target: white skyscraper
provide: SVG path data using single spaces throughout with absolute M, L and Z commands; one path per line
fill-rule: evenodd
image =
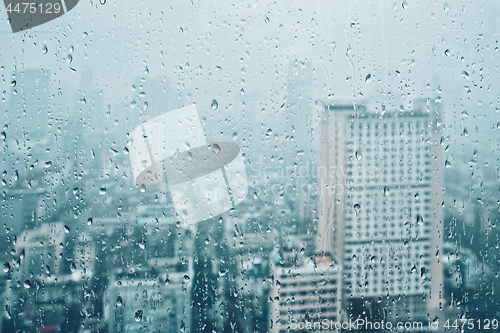
M 443 236 L 443 160 L 441 150 L 440 106 L 429 100 L 415 102 L 414 110 L 380 114 L 370 113 L 362 106 L 329 104 L 325 106 L 321 124 L 320 166 L 318 172 L 320 187 L 320 200 L 318 234 L 319 250 L 333 254 L 344 267 L 343 290 L 345 300 L 368 299 L 389 296 L 394 300 L 393 306 L 383 306 L 390 318 L 403 309 L 414 318 L 431 313 L 443 304 L 442 293 L 443 277 L 439 256 L 442 252 Z

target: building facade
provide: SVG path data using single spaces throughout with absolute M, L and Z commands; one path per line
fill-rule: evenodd
M 301 332 L 305 330 L 309 332 L 323 331 L 326 325 L 331 331 L 335 331 L 335 323 L 340 322 L 341 294 L 341 287 L 339 283 L 341 274 L 341 267 L 333 262 L 331 256 L 312 257 L 303 262 L 294 260 L 292 252 L 284 252 L 279 256 L 275 251 L 271 265 L 271 271 L 274 281 L 270 294 L 272 301 L 270 305 L 270 322 L 268 332 Z
M 422 317 L 440 307 L 443 302 L 442 296 L 443 276 L 439 255 L 442 251 L 443 237 L 443 169 L 444 164 L 441 148 L 440 108 L 432 101 L 416 101 L 414 110 L 380 114 L 369 112 L 363 106 L 326 104 L 321 120 L 320 163 L 318 171 L 318 179 L 320 186 L 320 199 L 318 233 L 318 246 L 320 251 L 335 254 L 344 268 L 343 289 L 345 301 L 390 296 L 396 307 L 382 306 L 390 311 L 389 317 L 404 309 L 414 317 Z

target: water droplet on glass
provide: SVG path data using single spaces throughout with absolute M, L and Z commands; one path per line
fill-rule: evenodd
M 445 162 L 445 167 L 451 167 L 451 164 L 447 158 Z
M 100 4 L 102 5 L 106 4 L 106 0 L 99 0 Z
M 215 110 L 218 108 L 218 103 L 214 98 L 211 103 L 211 107 L 214 111 Z
M 447 57 L 448 56 L 450 55 L 450 50 L 448 49 L 446 49 L 444 53 Z
M 45 44 L 42 49 L 42 54 L 47 54 L 48 52 L 48 48 Z
M 362 155 L 360 150 L 356 150 L 355 155 L 355 156 L 357 160 L 361 160 L 362 159 Z
M 49 161 L 45 162 L 45 168 L 48 168 L 52 166 L 52 161 Z
M 215 143 L 211 145 L 211 150 L 212 148 L 213 153 L 217 154 L 219 153 L 221 149 L 219 145 Z
M 65 233 L 69 233 L 70 232 L 70 228 L 66 225 L 65 224 L 64 229 Z
M 416 220 L 417 218 L 417 224 L 422 225 L 423 225 L 424 221 L 422 216 L 421 214 L 417 214 Z
M 360 209 L 361 208 L 360 204 L 356 203 L 356 205 L 355 203 L 353 207 L 354 209 L 357 217 L 359 215 Z
M 11 319 L 12 317 L 11 313 L 10 312 L 10 307 L 9 305 L 5 305 L 5 316 L 7 319 Z
M 135 320 L 136 322 L 140 322 L 141 321 L 143 316 L 143 312 L 142 310 L 138 310 L 135 314 Z
M 424 279 L 425 279 L 426 275 L 426 271 L 425 267 L 422 267 L 421 270 L 421 278 Z
M 235 140 L 237 139 L 238 135 L 237 131 L 236 133 L 235 131 L 232 136 L 232 139 Z
M 4 265 L 3 271 L 5 272 L 5 273 L 10 271 L 11 267 L 9 263 L 7 261 Z
M 387 186 L 385 186 L 384 189 L 384 195 L 387 196 L 389 191 L 389 187 Z
M 91 216 L 89 219 L 88 217 L 87 223 L 89 226 L 92 225 L 93 221 L 93 219 Z
M 365 79 L 365 83 L 370 83 L 371 81 L 371 74 L 367 74 L 369 75 L 366 75 Z
M 99 194 L 102 195 L 104 195 L 106 192 L 106 188 L 105 187 L 101 187 L 99 190 Z
M 183 280 L 184 283 L 188 283 L 190 281 L 190 277 L 188 275 L 184 275 Z
M 68 54 L 66 58 L 67 63 L 70 64 L 71 64 L 71 63 L 73 59 L 72 55 Z
M 11 81 L 11 86 L 14 87 L 15 87 L 17 83 L 16 80 L 12 80 L 14 81 Z
M 6 133 L 5 132 L 1 132 L 0 137 L 2 139 L 6 139 Z
M 76 264 L 75 263 L 71 263 L 70 267 L 70 271 L 73 272 L 77 271 L 76 270 Z
M 31 287 L 31 284 L 29 280 L 25 280 L 24 282 L 24 286 L 27 290 L 28 289 Z
M 117 306 L 122 306 L 123 304 L 123 300 L 121 296 L 119 296 L 118 295 L 117 300 L 116 302 Z

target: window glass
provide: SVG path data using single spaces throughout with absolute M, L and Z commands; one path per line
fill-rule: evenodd
M 233 2 L 169 1 L 165 2 L 52 0 L 33 2 L 5 0 L 0 12 L 0 265 L 0 332 L 201 332 L 410 331 L 497 330 L 499 323 L 499 211 L 500 95 L 498 76 L 500 2 L 406 1 L 246 1 Z

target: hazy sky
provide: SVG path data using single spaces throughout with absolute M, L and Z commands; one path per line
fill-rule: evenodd
M 313 99 L 318 100 L 330 96 L 352 102 L 365 101 L 373 109 L 411 107 L 411 101 L 418 97 L 441 97 L 445 114 L 446 135 L 450 138 L 449 160 L 453 163 L 461 152 L 471 159 L 473 150 L 477 148 L 479 156 L 496 163 L 499 153 L 499 134 L 495 124 L 500 121 L 500 93 L 498 81 L 498 69 L 500 29 L 500 3 L 496 1 L 485 2 L 431 1 L 281 1 L 274 3 L 255 1 L 232 2 L 226 1 L 201 2 L 197 1 L 100 1 L 82 1 L 69 13 L 53 21 L 27 31 L 11 34 L 5 11 L 0 11 L 0 91 L 10 92 L 10 76 L 13 71 L 31 68 L 46 68 L 52 72 L 53 91 L 61 90 L 61 95 L 55 94 L 53 98 L 72 98 L 78 91 L 82 73 L 88 68 L 93 72 L 93 88 L 103 93 L 108 103 L 115 107 L 132 95 L 130 84 L 137 77 L 166 77 L 180 97 L 179 104 L 197 103 L 200 113 L 207 118 L 207 132 L 214 136 L 230 137 L 234 131 L 242 133 L 237 140 L 243 140 L 249 133 L 248 125 L 256 115 L 246 114 L 241 103 L 245 98 L 253 100 L 261 121 L 270 127 L 279 128 L 286 118 L 286 110 L 279 109 L 285 97 L 288 64 L 296 60 L 313 62 Z M 215 112 L 209 107 L 213 98 L 218 101 L 219 107 Z M 3 109 L 9 104 L 0 104 Z

